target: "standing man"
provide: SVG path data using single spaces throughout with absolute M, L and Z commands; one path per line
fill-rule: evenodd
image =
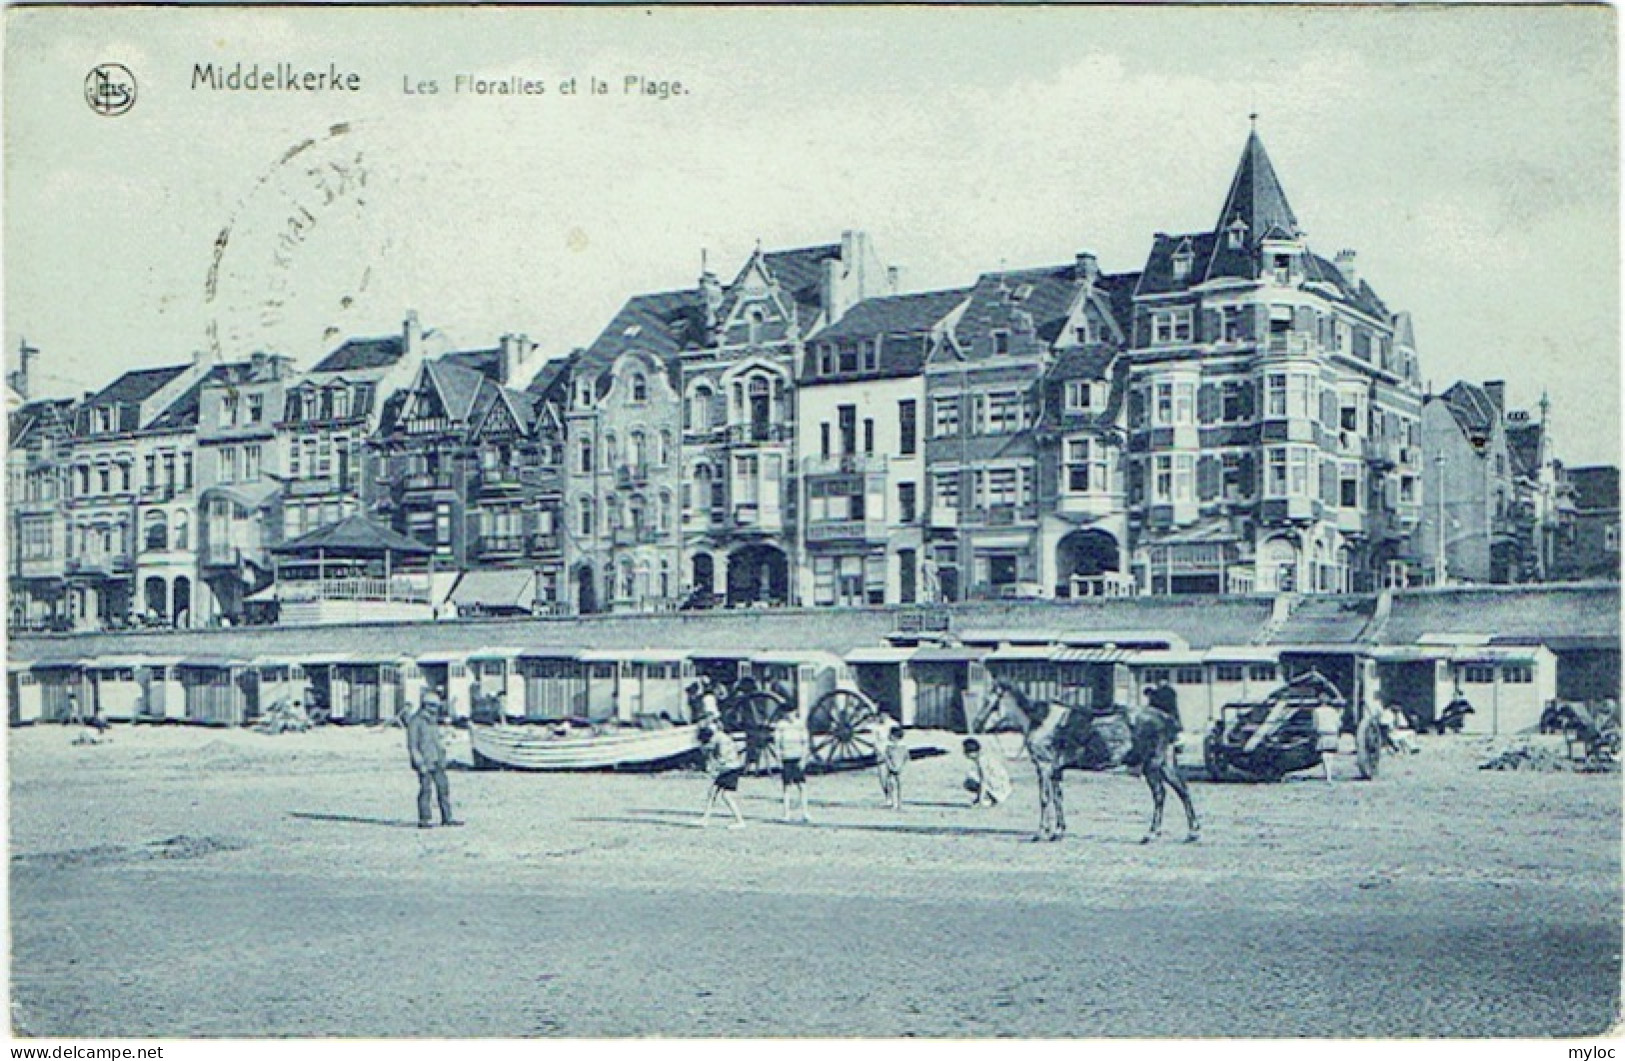
M 459 826 L 464 824 L 453 816 L 445 767 L 447 758 L 438 732 L 439 712 L 443 702 L 435 691 L 426 688 L 417 707 L 408 711 L 404 719 L 409 759 L 418 777 L 419 787 L 417 802 L 419 829 L 432 828 L 431 809 L 431 791 L 437 797 L 442 826 Z
M 1176 752 L 1183 750 L 1183 727 L 1179 709 L 1177 693 L 1170 683 L 1166 674 L 1161 677 L 1149 696 L 1150 705 L 1168 715 L 1175 725 L 1174 745 Z

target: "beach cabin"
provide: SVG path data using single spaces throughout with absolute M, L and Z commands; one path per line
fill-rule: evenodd
M 1557 697 L 1557 656 L 1545 645 L 1497 645 L 1487 638 L 1473 639 L 1462 637 L 1403 646 L 1373 647 L 1376 692 L 1385 702 L 1404 709 L 1421 727 L 1433 723 L 1456 696 L 1464 697 L 1475 710 L 1463 720 L 1462 733 L 1507 736 L 1536 730 L 1546 705 Z
M 589 719 L 633 722 L 642 717 L 665 717 L 671 721 L 688 721 L 689 713 L 685 687 L 694 678 L 694 671 L 687 652 L 680 650 L 647 649 L 584 650 L 579 656 L 587 672 L 587 706 Z
M 77 694 L 82 707 L 86 702 L 81 663 L 76 660 L 11 660 L 8 664 L 9 721 L 11 725 L 26 725 L 38 722 L 64 722 L 70 716 L 69 693 Z
M 215 656 L 197 656 L 182 659 L 176 664 L 184 707 L 184 718 L 188 721 L 207 725 L 228 726 L 240 725 L 252 718 L 257 711 L 257 672 L 245 661 Z
M 391 720 L 401 713 L 405 705 L 402 662 L 398 657 L 368 658 L 352 653 L 349 658 L 330 665 L 328 686 L 330 721 L 347 724 L 369 724 Z
M 182 660 L 178 657 L 119 656 L 93 658 L 84 665 L 84 700 L 107 721 L 156 721 L 184 711 L 185 696 L 176 667 Z
M 589 673 L 593 665 L 583 661 L 579 651 L 560 647 L 543 647 L 522 650 L 515 664 L 524 690 L 521 702 L 525 720 L 554 721 L 588 717 L 588 687 Z
M 773 692 L 784 692 L 799 705 L 805 718 L 822 697 L 838 687 L 857 688 L 857 683 L 845 660 L 833 653 L 820 650 L 765 650 L 751 653 L 750 658 L 741 663 L 740 676 L 752 678 L 760 688 Z
M 992 649 L 958 644 L 925 644 L 915 648 L 906 664 L 908 678 L 914 689 L 912 708 L 905 700 L 902 720 L 904 725 L 965 732 L 967 727 L 967 710 L 972 710 L 971 701 L 978 703 L 989 687 L 989 677 L 984 661 Z

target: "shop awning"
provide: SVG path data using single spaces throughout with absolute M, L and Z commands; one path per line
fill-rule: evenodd
M 221 656 L 195 656 L 181 659 L 178 664 L 182 667 L 201 668 L 215 668 L 226 669 L 244 665 L 244 660 Z
M 1088 648 L 1062 648 L 1051 655 L 1052 662 L 1074 664 L 1112 664 L 1125 661 L 1137 655 L 1133 650 L 1123 649 L 1112 646 Z
M 910 659 L 910 663 L 946 663 L 980 661 L 986 657 L 988 650 L 967 646 L 929 646 L 918 649 Z
M 853 664 L 873 664 L 898 663 L 910 660 L 918 650 L 911 648 L 880 646 L 865 646 L 853 650 L 845 655 L 847 662 Z
M 528 611 L 535 599 L 535 572 L 528 570 L 473 570 L 463 573 L 447 598 L 450 604 L 460 607 L 479 607 Z
M 1010 645 L 1001 647 L 991 652 L 984 658 L 989 662 L 1042 661 L 1049 661 L 1057 653 L 1053 645 L 1043 645 Z

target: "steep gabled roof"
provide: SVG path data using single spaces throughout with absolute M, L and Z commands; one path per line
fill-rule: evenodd
M 1065 265 L 985 274 L 978 279 L 955 329 L 957 340 L 971 361 L 994 356 L 994 331 L 1011 332 L 1013 352 L 1016 333 L 1029 321 L 1037 344 L 1045 349 L 1056 341 L 1068 321 L 1083 277 L 1076 262 Z M 1138 274 L 1096 274 L 1095 287 L 1106 295 L 1118 325 L 1126 331 Z
M 1544 428 L 1541 423 L 1533 421 L 1507 423 L 1506 432 L 1508 452 L 1515 473 L 1532 478 L 1538 476 Z
M 1202 282 L 1203 278 L 1202 263 L 1210 258 L 1216 236 L 1212 233 L 1184 233 L 1171 235 L 1159 233 L 1155 237 L 1144 268 L 1139 275 L 1135 293 L 1141 295 L 1150 295 L 1183 291 Z M 1189 272 L 1182 277 L 1177 275 L 1174 263 L 1176 253 L 1188 244 L 1192 255 L 1192 264 Z
M 437 390 L 447 414 L 451 419 L 466 423 L 471 420 L 487 380 L 479 371 L 451 359 L 454 355 L 448 356 L 424 363 L 424 375 Z
M 350 338 L 330 353 L 311 370 L 315 372 L 356 371 L 385 367 L 397 362 L 405 352 L 404 339 L 399 335 L 367 338 Z
M 543 364 L 533 376 L 525 388 L 525 392 L 540 401 L 561 400 L 563 388 L 567 387 L 571 372 L 582 351 L 577 350 L 566 356 L 555 358 Z
M 1576 509 L 1586 511 L 1618 511 L 1620 504 L 1619 468 L 1613 466 L 1589 466 L 1569 469 L 1569 475 Z
M 691 288 L 665 292 L 637 295 L 629 299 L 604 330 L 582 354 L 574 371 L 589 377 L 603 372 L 621 355 L 634 349 L 648 353 L 665 362 L 674 388 L 678 386 L 679 354 L 685 349 L 702 346 L 704 342 L 704 308 L 697 290 Z
M 206 385 L 224 383 L 232 379 L 237 371 L 246 367 L 247 363 L 217 365 L 210 369 L 180 396 L 144 426 L 152 430 L 183 430 L 197 426 L 202 391 Z
M 38 430 L 54 421 L 64 421 L 73 414 L 75 399 L 44 399 L 26 403 L 10 414 L 9 421 L 9 446 L 16 447 L 22 445 Z
M 762 266 L 770 278 L 777 281 L 781 295 L 796 306 L 800 327 L 809 328 L 822 309 L 822 262 L 829 259 L 840 260 L 843 246 L 833 244 L 766 252 L 761 257 Z M 737 281 L 726 294 L 721 314 L 725 319 L 738 300 Z M 746 270 L 742 269 L 740 275 L 741 279 Z
M 823 383 L 848 382 L 856 379 L 901 378 L 920 374 L 929 352 L 931 335 L 970 294 L 970 287 L 867 299 L 850 309 L 837 323 L 816 333 L 809 341 L 806 355 L 808 363 L 801 386 L 815 386 Z M 822 377 L 811 369 L 819 364 L 819 348 L 824 342 L 872 344 L 878 339 L 880 344 L 878 367 L 872 370 L 860 370 Z
M 494 383 L 501 384 L 502 360 L 502 351 L 500 347 L 478 350 L 452 352 L 444 355 L 439 360 L 445 364 L 451 364 L 477 372 Z
M 1500 410 L 1484 388 L 1466 381 L 1458 381 L 1435 399 L 1444 403 L 1466 437 L 1477 446 L 1493 438 L 1497 423 L 1501 420 Z
M 147 399 L 190 368 L 188 363 L 157 368 L 136 370 L 124 373 L 111 384 L 88 400 L 87 406 L 98 406 L 110 404 L 138 403 Z

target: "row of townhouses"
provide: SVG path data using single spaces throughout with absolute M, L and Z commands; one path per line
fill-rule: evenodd
M 1328 259 L 1312 251 L 1255 131 L 1210 230 L 1157 235 L 1139 272 L 1105 273 L 1090 252 L 1050 267 L 986 272 L 965 288 L 904 294 L 861 231 L 824 246 L 753 253 L 728 283 L 704 266 L 694 287 L 632 296 L 589 347 L 549 360 L 523 335 L 464 350 L 408 314 L 398 335 L 348 340 L 302 373 L 279 354 L 132 371 L 82 400 L 26 400 L 38 353 L 25 346 L 12 382 L 9 476 L 11 625 L 18 628 L 78 628 L 286 621 L 314 599 L 383 606 L 351 615 L 612 611 L 724 606 L 841 606 L 1141 594 L 1340 593 L 1415 582 L 1496 582 L 1610 576 L 1617 570 L 1618 484 L 1614 469 L 1565 469 L 1554 453 L 1544 398 L 1537 418 L 1506 408 L 1502 385 L 1459 383 L 1438 395 L 1424 393 L 1411 317 L 1384 304 L 1345 249 Z

